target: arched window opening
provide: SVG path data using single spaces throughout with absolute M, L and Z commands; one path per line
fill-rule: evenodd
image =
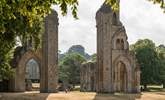
M 117 22 L 117 17 L 116 13 L 113 14 L 112 23 L 113 25 L 117 25 L 118 21 Z
M 124 47 L 124 41 L 125 40 L 121 39 L 121 48 L 123 51 Z
M 124 50 L 124 40 L 122 39 L 117 39 L 116 42 L 116 49 L 120 50 Z
M 39 65 L 35 59 L 30 59 L 26 64 L 25 80 L 26 90 L 29 91 L 37 89 L 37 91 L 40 87 L 40 83 L 39 85 L 40 79 Z
M 127 88 L 127 76 L 126 67 L 124 63 L 120 62 L 120 92 L 125 92 Z
M 116 86 L 118 92 L 126 92 L 127 90 L 127 81 L 128 77 L 127 79 L 127 73 L 126 66 L 123 62 L 119 61 L 117 65 L 117 71 L 116 75 L 115 79 L 116 77 L 116 82 L 118 82 L 117 88 Z
M 117 39 L 116 42 L 116 49 L 120 49 L 120 39 Z

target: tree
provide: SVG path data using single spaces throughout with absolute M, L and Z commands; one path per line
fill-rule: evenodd
M 72 83 L 74 87 L 76 85 L 74 84 L 80 83 L 80 68 L 81 64 L 85 61 L 85 58 L 79 54 L 77 53 L 69 53 L 71 54 L 67 54 L 62 60 L 59 65 L 60 67 L 59 75 L 59 79 L 65 83 Z
M 9 76 L 3 73 L 10 73 L 11 69 L 11 67 L 9 63 L 12 56 L 8 56 L 10 53 L 11 55 L 11 50 L 16 46 L 16 42 L 18 37 L 20 38 L 22 44 L 24 45 L 25 42 L 31 38 L 33 38 L 35 42 L 35 48 L 37 48 L 41 42 L 40 43 L 41 36 L 41 32 L 40 32 L 43 26 L 43 23 L 42 25 L 45 16 L 47 16 L 51 11 L 51 5 L 57 5 L 59 6 L 61 10 L 63 15 L 66 15 L 68 7 L 71 7 L 72 13 L 75 18 L 77 18 L 77 9 L 78 1 L 76 0 L 0 0 L 0 47 L 0 80 L 6 79 L 7 76 Z
M 157 55 L 155 44 L 150 40 L 149 39 L 145 39 L 143 40 L 139 40 L 133 45 L 131 45 L 131 50 L 135 52 L 136 56 L 136 57 L 141 68 L 141 84 L 144 85 L 145 90 L 147 89 L 147 85 L 150 84 L 158 84 L 157 78 L 158 80 L 159 78 L 159 63 L 160 65 L 159 59 Z
M 157 52 L 159 59 L 159 76 L 158 80 L 162 85 L 163 83 L 163 88 L 165 88 L 165 46 L 163 45 L 161 45 L 157 47 Z
M 12 57 L 13 49 L 12 50 L 10 44 L 9 46 L 8 45 L 4 45 L 6 44 L 0 41 L 1 48 L 0 49 L 0 81 L 7 80 L 12 77 L 14 72 L 11 68 L 10 66 L 10 62 Z M 3 47 L 6 46 L 7 46 L 9 47 Z M 2 50 L 3 49 L 5 50 Z
M 2 42 L 12 41 L 16 41 L 16 37 L 20 37 L 24 39 L 34 37 L 35 40 L 38 40 L 39 31 L 41 30 L 41 24 L 43 21 L 44 17 L 48 15 L 51 11 L 51 5 L 59 5 L 59 6 L 61 9 L 63 15 L 66 15 L 68 6 L 71 6 L 72 13 L 75 18 L 77 18 L 77 9 L 78 1 L 76 0 L 1 0 L 0 3 L 1 7 L 0 5 L 0 41 L 4 40 L 6 40 Z M 15 42 L 11 42 L 9 45 L 12 43 L 14 43 Z M 11 38 L 6 38 L 9 37 Z
M 97 59 L 97 54 L 96 53 L 92 55 L 91 58 L 92 61 L 96 61 Z

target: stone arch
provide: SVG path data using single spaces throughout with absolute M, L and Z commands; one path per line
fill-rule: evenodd
M 118 20 L 117 15 L 116 13 L 113 13 L 112 21 L 112 25 L 117 25 L 118 24 Z
M 115 46 L 116 44 L 116 49 L 119 49 L 120 47 L 120 39 L 116 39 L 116 43 Z
M 131 64 L 129 59 L 123 56 L 119 56 L 114 60 L 113 65 L 114 66 L 113 69 L 114 74 L 113 72 L 114 78 L 114 90 L 117 91 L 122 92 L 120 91 L 125 92 L 131 92 L 132 84 L 131 86 L 132 81 L 132 77 L 130 76 L 132 76 L 131 69 L 132 71 L 131 66 Z M 122 73 L 126 75 L 122 77 L 125 78 L 121 80 L 126 82 L 123 84 L 125 84 L 124 89 L 121 89 L 121 84 L 120 86 L 121 82 L 120 80 L 121 76 L 120 78 L 121 72 L 122 71 L 125 71 Z M 124 65 L 122 68 L 120 65 L 120 64 Z M 123 70 L 122 69 L 123 67 Z
M 126 29 L 122 28 L 120 29 L 114 33 L 114 35 L 112 37 L 112 43 L 113 47 L 111 48 L 118 50 L 124 50 L 128 49 L 128 45 L 129 45 L 127 41 L 127 36 L 125 32 L 125 30 Z M 119 44 L 120 44 L 120 45 L 119 46 Z
M 125 64 L 123 62 L 119 61 L 117 67 L 119 68 L 118 71 L 119 76 L 118 77 L 119 81 L 118 79 L 119 83 L 119 85 L 118 88 L 119 86 L 118 91 L 121 92 L 125 92 L 127 88 L 127 82 L 128 84 L 127 76 L 127 72 Z
M 15 91 L 18 92 L 24 92 L 25 90 L 25 73 L 26 75 L 25 71 L 26 73 L 25 69 L 26 71 L 26 66 L 27 62 L 31 59 L 33 59 L 38 63 L 39 67 L 39 71 L 41 74 L 41 55 L 38 54 L 40 54 L 40 50 L 34 51 L 30 50 L 26 52 L 22 55 L 22 56 L 19 62 L 18 61 L 18 65 L 15 72 L 16 76 L 15 77 Z

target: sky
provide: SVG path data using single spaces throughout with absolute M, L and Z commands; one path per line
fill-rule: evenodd
M 124 26 L 125 26 L 128 37 L 128 40 L 130 44 L 136 43 L 135 42 L 139 39 L 143 39 L 147 38 L 153 40 L 156 44 L 157 45 L 161 44 L 165 44 L 165 35 L 164 37 L 165 31 L 165 15 L 158 5 L 154 5 L 150 2 L 147 1 L 149 0 L 120 0 L 120 19 Z M 84 46 L 87 53 L 91 54 L 96 53 L 96 25 L 95 16 L 97 11 L 101 6 L 103 4 L 104 0 L 79 0 L 78 13 L 79 20 L 75 20 L 71 14 L 69 10 L 67 16 L 62 16 L 60 10 L 58 10 L 58 7 L 54 6 L 52 7 L 58 12 L 59 16 L 59 48 L 62 52 L 66 52 L 70 46 L 75 45 L 80 45 Z

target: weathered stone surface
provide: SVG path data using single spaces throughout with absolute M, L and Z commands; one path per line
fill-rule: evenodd
M 80 80 L 81 86 L 79 87 L 81 87 L 80 91 L 83 92 L 89 92 L 96 91 L 96 62 L 89 62 L 82 64 L 82 66 L 80 68 Z
M 54 11 L 52 9 L 52 13 L 46 17 L 45 22 L 45 32 L 43 36 L 43 45 L 42 50 L 43 58 L 42 56 L 41 77 L 41 84 L 40 91 L 43 92 L 57 92 L 58 80 L 58 23 L 58 14 Z
M 36 50 L 38 51 L 33 51 L 29 49 L 26 50 L 29 50 L 20 54 L 22 55 L 19 55 L 19 59 L 14 60 L 17 61 L 15 69 L 15 78 L 10 80 L 10 90 L 12 91 L 19 92 L 23 92 L 26 90 L 25 79 L 26 72 L 25 71 L 27 62 L 31 59 L 33 59 L 39 64 L 40 80 L 40 92 L 57 92 L 58 78 L 58 39 L 58 16 L 56 12 L 54 11 L 52 11 L 52 13 L 46 17 L 45 22 L 45 32 L 43 36 L 43 45 L 42 50 L 40 49 Z
M 111 7 L 105 4 L 103 4 L 103 5 L 98 11 L 96 15 L 97 31 L 97 80 L 97 84 L 96 91 L 99 92 L 106 92 L 110 93 L 117 92 L 140 92 L 139 88 L 140 84 L 140 73 L 139 66 L 137 66 L 136 61 L 134 54 L 130 53 L 129 50 L 129 44 L 128 44 L 126 32 L 124 27 L 120 21 L 119 16 L 119 12 L 115 12 L 111 10 Z
M 25 85 L 26 83 L 26 90 L 28 91 L 32 91 L 32 81 L 28 79 L 27 78 Z
M 11 80 L 12 86 L 10 87 L 13 87 L 9 90 L 13 91 L 18 92 L 24 92 L 26 89 L 25 79 L 26 71 L 25 72 L 26 68 L 26 65 L 29 60 L 33 58 L 39 65 L 40 68 L 41 66 L 41 55 L 42 57 L 41 52 L 41 50 L 34 51 L 30 50 L 28 51 L 21 56 L 21 58 L 18 63 L 17 67 L 15 69 L 15 78 Z

